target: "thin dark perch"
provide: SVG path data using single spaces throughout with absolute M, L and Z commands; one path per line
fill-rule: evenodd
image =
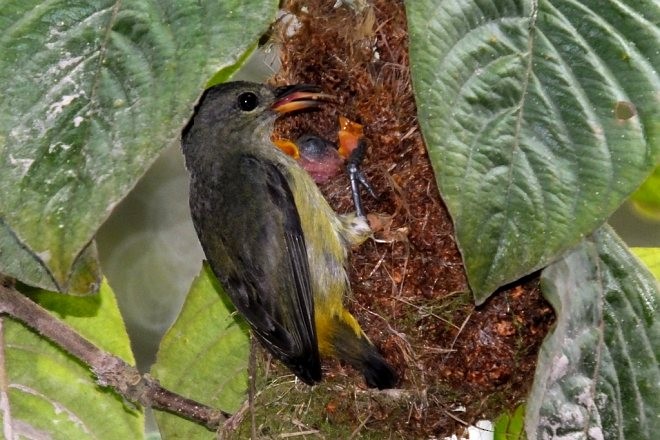
M 0 313 L 20 321 L 86 364 L 96 376 L 99 385 L 112 388 L 127 400 L 144 406 L 178 415 L 204 426 L 213 431 L 217 430 L 231 414 L 210 407 L 177 394 L 162 387 L 157 380 L 146 374 L 142 375 L 138 370 L 121 359 L 100 349 L 67 325 L 51 315 L 43 308 L 13 288 L 0 284 Z

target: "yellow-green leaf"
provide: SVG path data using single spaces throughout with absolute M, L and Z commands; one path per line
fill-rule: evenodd
M 208 266 L 204 265 L 200 274 L 194 281 L 179 317 L 164 337 L 159 350 L 156 362 L 152 368 L 152 374 L 167 388 L 199 402 L 229 412 L 235 412 L 244 400 L 247 387 L 247 362 L 249 351 L 249 334 L 247 325 L 235 314 L 232 306 Z M 156 417 L 163 438 L 200 439 L 213 439 L 213 435 L 203 427 L 167 413 L 157 413 Z
M 643 263 L 647 266 L 653 275 L 655 276 L 656 280 L 660 280 L 660 248 L 642 247 L 631 248 L 631 250 L 637 257 L 641 259 Z
M 141 410 L 126 402 L 112 390 L 99 387 L 88 368 L 59 348 L 23 325 L 3 316 L 2 321 L 2 345 L 5 357 L 5 365 L 0 365 L 6 377 L 8 394 L 2 398 L 4 411 L 0 413 L 5 430 L 9 427 L 17 438 L 88 439 L 137 439 L 144 435 L 144 418 Z M 129 363 L 134 364 L 129 340 L 112 291 L 104 281 L 98 294 L 85 297 L 64 296 L 55 292 L 31 291 L 28 296 L 43 306 L 55 317 L 65 322 L 102 349 L 119 356 Z

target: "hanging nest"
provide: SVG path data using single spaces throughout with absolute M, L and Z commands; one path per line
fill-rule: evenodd
M 530 390 L 538 349 L 554 318 L 553 310 L 540 294 L 538 276 L 529 277 L 496 293 L 480 307 L 474 306 L 455 239 L 451 219 L 440 196 L 417 120 L 409 67 L 407 26 L 403 2 L 390 0 L 352 1 L 338 7 L 328 0 L 287 1 L 281 6 L 287 14 L 277 22 L 270 37 L 281 50 L 282 67 L 273 84 L 314 83 L 338 98 L 337 105 L 284 118 L 278 123 L 276 137 L 294 139 L 307 132 L 336 142 L 340 114 L 362 124 L 369 149 L 362 168 L 379 195 L 377 200 L 362 194 L 376 238 L 353 250 L 350 271 L 353 295 L 345 301 L 367 334 L 397 371 L 401 379 L 399 389 L 380 393 L 365 388 L 361 374 L 335 360 L 324 360 L 324 381 L 312 389 L 297 382 L 285 368 L 274 362 L 260 373 L 254 427 L 247 416 L 236 435 L 243 437 L 253 428 L 257 436 L 269 437 L 285 433 L 333 438 L 423 438 L 448 436 L 480 418 L 492 418 L 521 401 Z M 319 186 L 333 207 L 340 213 L 354 211 L 347 176 L 343 174 Z

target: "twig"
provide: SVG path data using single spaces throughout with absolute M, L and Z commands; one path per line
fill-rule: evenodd
M 96 377 L 98 385 L 110 387 L 129 401 L 148 407 L 178 415 L 202 425 L 211 430 L 216 430 L 230 415 L 220 410 L 215 409 L 177 394 L 162 387 L 157 380 L 147 374 L 141 375 L 138 370 L 121 359 L 102 350 L 64 323 L 51 315 L 43 308 L 16 290 L 0 283 L 0 314 L 5 314 L 23 323 L 54 343 L 87 365 Z
M 349 437 L 349 440 L 352 440 L 356 438 L 361 430 L 364 428 L 371 417 L 370 413 L 359 425 L 359 426 L 355 428 Z
M 416 309 L 420 312 L 433 317 L 453 327 L 458 330 L 460 328 L 452 322 L 432 312 L 425 310 L 425 308 L 421 306 L 416 305 L 402 298 L 395 298 L 395 300 L 402 302 Z
M 278 438 L 284 439 L 287 438 L 291 438 L 300 436 L 304 436 L 316 434 L 320 434 L 318 430 L 309 430 L 305 431 L 295 432 L 289 433 L 285 433 L 279 434 Z
M 256 353 L 257 347 L 255 338 L 251 337 L 250 351 L 248 369 L 248 376 L 249 381 L 248 398 L 251 420 L 251 440 L 257 440 L 256 413 L 255 405 L 256 383 L 256 373 L 257 369 L 256 362 Z
M 448 411 L 447 410 L 443 410 L 445 414 L 459 423 L 465 426 L 469 426 L 469 423 L 452 414 Z
M 446 355 L 445 355 L 441 361 L 441 365 L 444 365 L 448 355 L 452 352 L 456 351 L 454 348 L 458 338 L 463 331 L 470 318 L 471 318 L 472 312 L 470 312 L 465 319 L 461 325 L 450 346 L 449 350 Z
M 2 415 L 3 430 L 4 438 L 9 439 L 13 439 L 14 437 L 12 420 L 9 402 L 8 391 L 9 386 L 5 369 L 6 368 L 4 346 L 5 346 L 4 335 L 4 318 L 0 316 L 0 411 Z

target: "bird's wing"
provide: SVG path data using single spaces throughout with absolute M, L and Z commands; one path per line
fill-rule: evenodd
M 191 203 L 195 223 L 208 260 L 213 270 L 224 285 L 238 310 L 250 324 L 257 336 L 272 353 L 290 367 L 292 371 L 307 383 L 313 383 L 322 379 L 314 319 L 313 294 L 305 240 L 291 188 L 283 171 L 274 163 L 244 154 L 221 178 L 222 191 L 213 191 L 206 187 L 202 192 L 209 191 L 206 200 L 212 203 Z

